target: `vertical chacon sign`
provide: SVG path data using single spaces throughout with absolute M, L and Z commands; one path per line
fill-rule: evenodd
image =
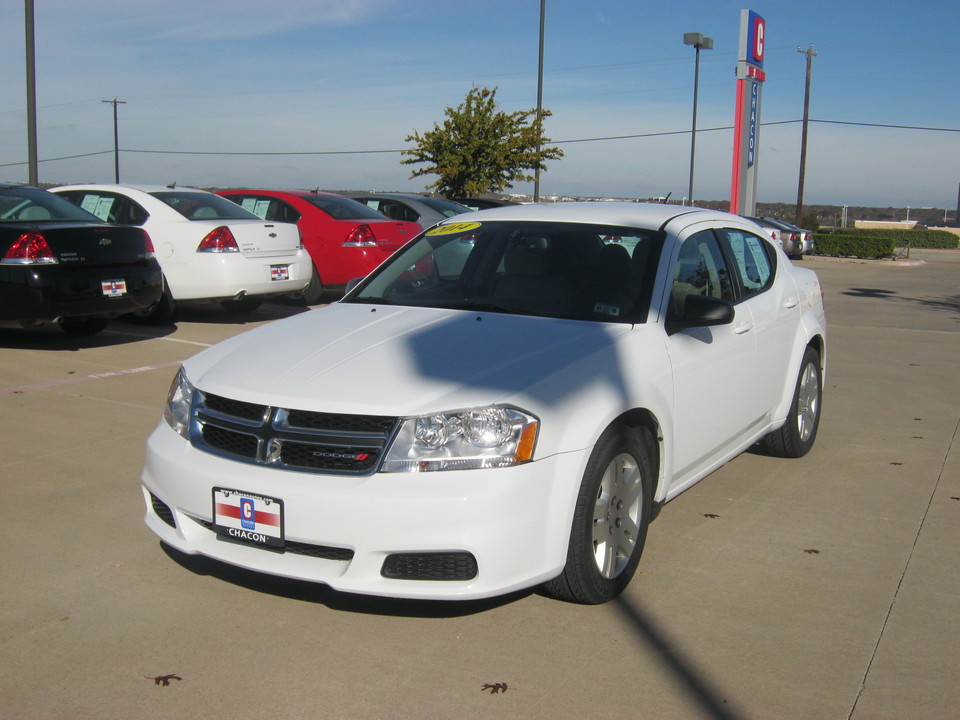
M 762 84 L 765 80 L 764 61 L 766 38 L 766 23 L 763 17 L 751 10 L 745 9 L 741 11 L 741 30 L 737 69 L 736 112 L 734 127 L 734 146 L 730 209 L 733 214 L 754 215 L 757 179 L 759 136 Z

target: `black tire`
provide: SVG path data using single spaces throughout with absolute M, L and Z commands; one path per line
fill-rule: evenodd
M 314 305 L 320 303 L 322 297 L 324 292 L 324 288 L 319 275 L 315 266 L 313 266 L 311 279 L 309 284 L 299 297 L 305 305 Z
M 259 308 L 263 302 L 263 298 L 256 296 L 245 296 L 238 299 L 230 299 L 221 301 L 221 306 L 226 310 L 231 312 L 244 313 L 252 312 Z
M 544 592 L 558 599 L 585 604 L 601 604 L 619 595 L 629 583 L 638 566 L 651 516 L 653 479 L 656 465 L 656 454 L 653 436 L 648 429 L 614 425 L 601 436 L 590 457 L 582 480 L 574 512 L 566 564 L 560 576 L 544 584 Z
M 786 458 L 798 458 L 807 454 L 815 442 L 820 420 L 822 397 L 822 376 L 820 355 L 814 347 L 806 347 L 787 420 L 781 428 L 768 434 L 760 442 L 761 451 L 772 456 Z
M 134 322 L 146 325 L 157 325 L 167 323 L 172 319 L 176 311 L 176 303 L 170 294 L 168 288 L 165 286 L 160 299 L 155 304 L 148 308 L 129 314 L 128 318 Z
M 98 333 L 107 327 L 110 319 L 102 317 L 71 317 L 60 319 L 59 325 L 64 331 L 72 335 L 79 336 L 92 336 Z

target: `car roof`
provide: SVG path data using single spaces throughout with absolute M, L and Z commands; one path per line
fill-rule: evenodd
M 507 220 L 566 222 L 631 226 L 647 228 L 661 228 L 673 219 L 683 216 L 690 216 L 690 221 L 703 221 L 718 220 L 743 222 L 744 218 L 719 211 L 683 206 L 650 203 L 604 202 L 570 202 L 525 204 L 499 207 L 471 212 L 467 220 L 464 215 L 455 216 L 443 221 L 453 223 Z
M 396 198 L 412 200 L 420 200 L 429 199 L 429 197 L 415 193 L 383 192 L 350 192 L 345 195 L 349 197 L 363 197 L 386 198 Z
M 112 190 L 133 190 L 145 193 L 166 192 L 187 192 L 208 193 L 208 191 L 193 187 L 185 186 L 170 186 L 147 184 L 115 184 L 89 183 L 87 184 L 75 184 L 58 186 L 50 189 L 53 190 L 101 190 L 105 191 Z
M 313 197 L 349 197 L 336 193 L 321 191 L 286 189 L 254 188 L 231 188 L 218 191 L 220 193 L 269 193 L 306 198 Z

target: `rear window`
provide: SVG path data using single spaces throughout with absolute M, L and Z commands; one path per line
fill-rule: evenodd
M 188 220 L 261 220 L 258 216 L 244 209 L 237 204 L 225 198 L 211 193 L 173 190 L 156 192 L 150 194 L 175 210 Z
M 447 217 L 450 217 L 467 212 L 470 212 L 470 208 L 454 203 L 440 199 L 428 197 L 422 197 L 417 199 L 427 206 Z
M 27 186 L 0 189 L 0 222 L 11 223 L 61 221 L 80 221 L 101 223 L 100 219 L 67 200 L 44 190 Z
M 351 198 L 331 196 L 319 196 L 303 197 L 305 201 L 317 207 L 335 219 L 342 220 L 364 219 L 377 220 L 383 220 L 384 216 L 379 212 L 360 202 Z

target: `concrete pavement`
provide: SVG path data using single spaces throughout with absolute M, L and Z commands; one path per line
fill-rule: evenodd
M 246 319 L 211 308 L 190 311 L 176 327 L 152 329 L 116 322 L 98 338 L 80 342 L 58 332 L 0 331 L 0 542 L 4 551 L 0 595 L 0 718 L 503 718 L 954 718 L 960 705 L 960 441 L 960 251 L 912 251 L 909 263 L 803 260 L 822 277 L 829 322 L 827 389 L 818 443 L 809 457 L 791 462 L 746 453 L 666 506 L 651 528 L 638 575 L 622 598 L 604 607 L 578 607 L 529 592 L 487 602 L 460 604 L 405 602 L 342 595 L 310 584 L 264 577 L 165 550 L 144 526 L 139 481 L 146 437 L 157 423 L 176 364 L 205 346 L 297 309 L 269 303 Z M 482 687 L 505 682 L 508 691 L 491 694 Z

